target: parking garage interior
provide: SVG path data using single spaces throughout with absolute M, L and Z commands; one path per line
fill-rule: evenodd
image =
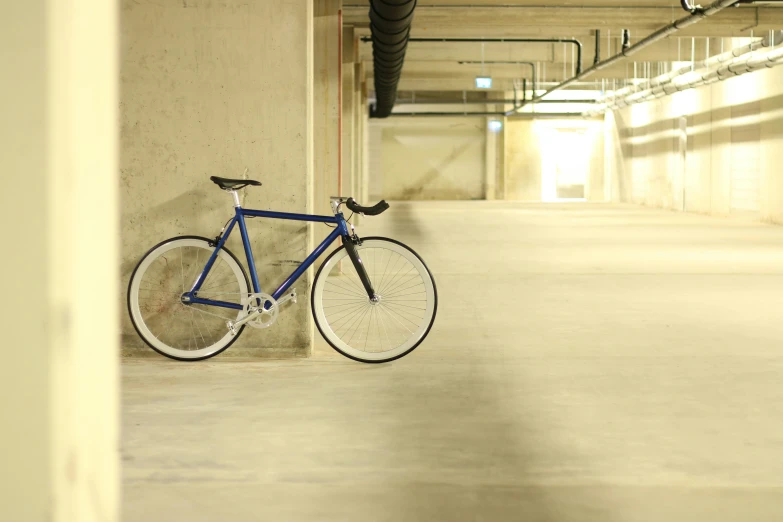
M 0 21 L 3 85 L 2 215 L 8 231 L 3 253 L 5 359 L 0 380 L 2 411 L 6 413 L 0 516 L 2 521 L 534 521 L 538 522 L 779 521 L 783 518 L 782 294 L 783 264 L 783 7 L 782 1 L 607 0 L 36 0 L 14 4 Z M 330 341 L 314 313 L 318 271 L 341 247 L 335 242 L 294 284 L 299 299 L 284 303 L 271 327 L 249 329 L 218 356 L 199 361 L 176 361 L 155 353 L 129 312 L 134 276 L 143 257 L 167 237 L 202 236 L 217 243 L 236 207 L 303 214 L 334 215 L 333 197 L 355 199 L 360 205 L 390 204 L 382 214 L 345 211 L 359 237 L 388 237 L 410 246 L 427 265 L 437 289 L 437 313 L 422 342 L 398 359 L 378 365 L 351 360 Z M 246 231 L 261 289 L 276 288 L 330 234 L 329 223 L 248 218 Z M 209 176 L 261 182 L 227 195 Z M 235 232 L 224 245 L 244 263 L 242 236 Z

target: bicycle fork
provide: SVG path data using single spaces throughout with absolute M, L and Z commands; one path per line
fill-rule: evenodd
M 356 244 L 361 244 L 359 238 L 354 235 L 353 237 L 345 236 L 342 237 L 343 244 L 354 267 L 371 302 L 376 303 L 379 299 L 376 294 L 362 261 L 356 249 Z

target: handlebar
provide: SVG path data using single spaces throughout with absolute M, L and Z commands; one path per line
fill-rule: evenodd
M 348 198 L 345 204 L 347 208 L 356 213 L 360 213 L 365 215 L 372 216 L 378 215 L 380 214 L 389 208 L 389 204 L 384 200 L 382 200 L 373 206 L 369 207 L 365 207 L 360 205 L 352 198 Z

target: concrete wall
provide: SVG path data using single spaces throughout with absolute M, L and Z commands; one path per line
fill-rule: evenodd
M 411 200 L 458 200 L 483 199 L 485 194 L 486 117 L 393 117 L 382 120 L 370 120 L 370 125 L 376 141 L 371 147 L 370 153 L 375 155 L 371 176 L 370 199 Z
M 535 130 L 535 122 L 531 120 L 516 120 L 508 119 L 505 129 L 505 161 L 506 165 L 505 186 L 505 198 L 511 200 L 536 201 L 541 200 L 542 163 L 540 137 Z
M 606 168 L 613 200 L 721 216 L 735 214 L 783 224 L 783 173 L 779 167 L 783 154 L 783 67 L 757 72 L 646 103 L 632 106 L 606 116 L 605 130 L 611 152 Z
M 210 175 L 240 178 L 247 167 L 249 178 L 260 180 L 264 186 L 245 189 L 242 200 L 245 207 L 305 212 L 312 206 L 312 48 L 313 11 L 311 1 L 267 2 L 221 1 L 155 2 L 144 0 L 123 0 L 121 18 L 121 72 L 122 284 L 124 289 L 139 258 L 156 243 L 172 236 L 192 234 L 214 237 L 233 212 L 230 197 L 208 180 Z M 306 257 L 310 241 L 307 224 L 257 219 L 249 221 L 250 234 L 263 291 L 271 291 Z M 304 356 L 312 343 L 312 325 L 307 305 L 288 306 L 274 327 L 262 331 L 248 330 L 226 354 Z M 124 349 L 142 346 L 126 315 L 123 293 L 122 333 Z M 238 233 L 233 234 L 227 247 L 243 258 Z M 309 284 L 309 275 L 295 286 L 305 298 Z
M 3 144 L 0 166 L 5 184 L 0 194 L 0 217 L 10 231 L 25 226 L 4 246 L 0 274 L 4 294 L 9 297 L 0 315 L 5 355 L 0 371 L 0 406 L 4 419 L 0 437 L 2 449 L 0 483 L 0 520 L 11 522 L 119 521 L 120 460 L 119 456 L 118 271 L 118 176 L 117 171 L 118 39 L 116 3 L 99 0 L 31 0 L 9 6 L 0 21 L 0 60 L 5 78 L 0 87 L 0 140 Z

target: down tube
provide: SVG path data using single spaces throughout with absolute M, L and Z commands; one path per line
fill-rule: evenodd
M 299 266 L 282 284 L 272 295 L 275 300 L 279 299 L 281 295 L 285 293 L 296 280 L 307 270 L 332 242 L 333 242 L 340 236 L 342 232 L 340 227 L 337 227 Z

